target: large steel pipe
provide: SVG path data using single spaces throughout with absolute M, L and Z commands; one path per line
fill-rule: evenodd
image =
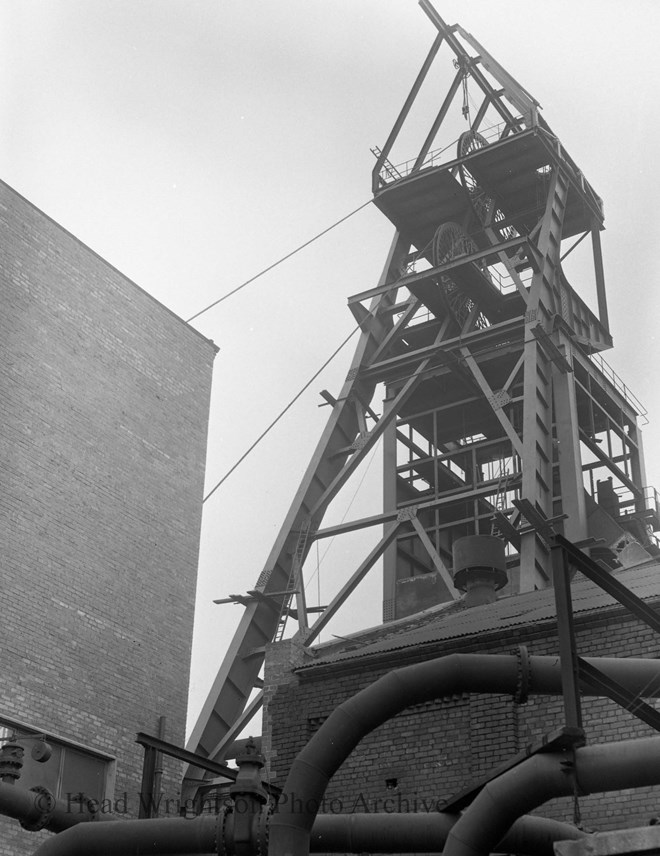
M 54 800 L 46 790 L 29 790 L 17 784 L 10 784 L 0 781 L 0 814 L 13 818 L 22 823 L 26 828 L 45 829 L 55 832 L 59 832 L 83 821 L 93 820 L 94 815 L 82 807 L 76 805 L 75 813 L 65 801 L 59 800 Z
M 442 849 L 458 816 L 436 812 L 426 814 L 410 813 L 395 814 L 375 813 L 371 814 L 321 815 L 316 817 L 312 830 L 310 852 L 316 853 L 437 853 Z M 531 816 L 519 818 L 498 845 L 502 852 L 540 856 L 554 856 L 553 842 L 561 840 L 577 839 L 585 835 L 573 826 L 557 821 Z
M 182 818 L 169 818 L 81 823 L 44 842 L 35 852 L 35 856 L 117 856 L 174 856 L 178 854 L 198 854 L 217 853 L 217 817 L 205 816 L 189 820 Z
M 457 692 L 515 694 L 519 686 L 519 664 L 516 656 L 498 655 L 462 655 L 456 654 L 391 671 L 337 707 L 294 760 L 285 784 L 281 809 L 270 824 L 270 856 L 307 856 L 310 849 L 310 834 L 316 813 L 313 806 L 319 806 L 331 777 L 364 736 L 407 707 Z M 594 658 L 587 661 L 634 693 L 642 693 L 647 697 L 657 697 L 660 690 L 660 661 L 639 659 Z M 560 694 L 562 690 L 559 657 L 531 657 L 529 661 L 529 692 L 537 694 Z M 294 811 L 303 798 L 304 811 Z
M 233 852 L 232 840 L 218 841 L 218 821 L 214 815 L 190 819 L 159 819 L 88 823 L 79 825 L 45 842 L 36 852 L 35 856 L 142 856 L 174 856 L 178 853 L 197 854 Z M 457 819 L 457 815 L 431 813 L 323 815 L 316 817 L 311 837 L 311 853 L 360 853 L 367 852 L 390 853 L 436 853 L 441 849 Z M 553 856 L 553 841 L 580 838 L 583 834 L 568 824 L 536 817 L 522 817 L 514 824 L 501 843 L 502 851 L 530 856 Z
M 505 832 L 519 816 L 555 797 L 604 792 L 660 784 L 660 736 L 578 748 L 575 753 L 541 754 L 531 757 L 486 785 L 449 833 L 442 856 L 487 856 Z
M 338 707 L 296 758 L 287 779 L 280 810 L 271 820 L 269 853 L 273 856 L 304 856 L 310 852 L 310 835 L 316 816 L 315 806 L 319 806 L 328 781 L 363 736 L 408 706 L 457 692 L 517 693 L 520 678 L 518 657 L 503 655 L 453 655 L 390 672 Z M 172 853 L 178 850 L 190 853 L 204 853 L 215 849 L 209 843 L 215 834 L 215 818 L 200 818 L 193 820 L 166 819 L 116 822 L 109 829 L 105 823 L 81 824 L 44 843 L 34 856 L 69 856 L 99 854 Z M 660 661 L 651 660 L 602 658 L 587 661 L 632 692 L 649 697 L 660 696 Z M 531 657 L 529 663 L 529 693 L 560 694 L 562 689 L 559 657 Z M 589 752 L 617 752 L 611 744 L 605 747 L 589 747 Z M 334 834 L 339 835 L 340 825 L 348 822 L 338 815 Z M 658 770 L 653 781 L 660 781 L 660 767 L 654 757 L 653 764 Z M 630 771 L 619 764 L 623 782 Z M 509 852 L 525 852 L 522 848 L 510 846 Z M 305 811 L 292 810 L 292 806 L 300 806 L 302 801 Z M 631 787 L 617 779 L 616 787 Z M 329 853 L 331 846 L 328 840 L 322 849 Z M 373 851 L 383 852 L 382 841 Z M 415 845 L 414 850 L 421 852 L 424 847 Z M 635 777 L 634 786 L 644 783 Z M 423 829 L 423 815 L 418 828 Z

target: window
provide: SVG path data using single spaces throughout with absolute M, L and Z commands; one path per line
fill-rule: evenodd
M 20 777 L 17 782 L 21 787 L 29 788 L 39 785 L 47 788 L 58 798 L 75 800 L 76 796 L 81 793 L 87 798 L 101 800 L 109 796 L 109 777 L 114 761 L 111 757 L 57 737 L 5 719 L 0 719 L 0 745 L 11 740 L 16 740 L 24 749 L 23 764 Z M 33 755 L 33 748 L 38 745 L 42 735 L 52 750 L 50 757 L 44 762 L 37 761 Z

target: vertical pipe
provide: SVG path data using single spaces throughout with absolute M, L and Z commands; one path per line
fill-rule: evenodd
M 157 803 L 161 795 L 162 787 L 163 765 L 163 756 L 162 752 L 156 752 L 154 775 L 154 793 Z M 163 714 L 158 719 L 158 738 L 165 741 L 166 734 L 167 718 Z

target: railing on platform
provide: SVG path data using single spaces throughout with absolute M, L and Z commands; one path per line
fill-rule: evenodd
M 643 489 L 645 508 L 655 512 L 660 518 L 660 496 L 655 488 L 651 486 L 645 486 Z
M 417 162 L 417 158 L 412 158 L 401 163 L 393 165 L 386 159 L 379 172 L 379 177 L 382 185 L 386 185 L 405 177 L 411 174 Z M 455 160 L 458 142 L 457 138 L 442 148 L 436 149 L 428 153 L 418 170 L 425 170 Z M 479 128 L 479 133 L 488 143 L 497 142 L 507 129 L 511 130 L 511 126 L 504 123 L 499 123 L 484 129 Z M 375 146 L 373 150 L 379 151 Z
M 625 484 L 613 487 L 618 501 L 618 517 L 620 521 L 637 516 L 642 516 L 649 542 L 660 549 L 660 538 L 654 533 L 660 522 L 660 496 L 654 486 L 644 486 L 641 490 L 641 495 L 635 495 Z M 650 512 L 659 523 L 653 524 L 643 512 Z
M 589 353 L 589 358 L 594 365 L 599 369 L 604 378 L 612 388 L 616 390 L 624 399 L 637 413 L 643 421 L 643 424 L 648 424 L 648 411 L 602 356 L 599 352 Z
M 542 134 L 564 164 L 581 190 L 603 216 L 603 201 L 593 189 L 573 160 L 563 147 L 558 138 L 548 129 L 540 128 Z M 380 164 L 378 179 L 381 187 L 404 178 L 413 172 L 418 159 L 412 158 L 394 166 L 385 156 Z M 478 133 L 489 144 L 502 140 L 505 134 L 513 135 L 519 131 L 513 131 L 513 126 L 523 130 L 529 130 L 524 117 L 518 116 L 512 124 L 498 123 L 487 128 L 479 128 Z M 456 159 L 457 138 L 444 147 L 429 152 L 422 163 L 415 171 L 419 171 L 442 165 Z M 378 147 L 373 147 L 372 151 L 379 160 L 382 154 Z

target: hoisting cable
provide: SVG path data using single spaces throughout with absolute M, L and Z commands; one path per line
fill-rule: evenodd
M 309 245 L 348 219 L 374 201 L 370 199 L 301 245 L 227 293 L 198 312 L 185 321 L 189 323 L 228 298 L 259 278 Z
M 286 413 L 316 379 L 348 342 L 360 328 L 359 323 L 341 343 L 330 356 L 275 418 L 244 453 L 209 492 L 203 499 L 205 503 L 212 495 L 252 451 Z

